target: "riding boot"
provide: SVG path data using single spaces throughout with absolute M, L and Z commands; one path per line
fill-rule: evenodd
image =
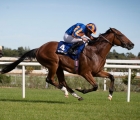
M 85 43 L 83 41 L 79 41 L 79 42 L 74 43 L 68 51 L 68 54 L 76 55 L 76 51 L 75 51 L 77 47 L 78 47 L 83 44 Z

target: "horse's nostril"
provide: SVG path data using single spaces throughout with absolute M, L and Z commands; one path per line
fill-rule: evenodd
M 134 46 L 134 44 L 131 44 L 132 49 Z
M 134 48 L 134 43 L 133 46 Z
M 131 46 L 134 46 L 133 42 L 132 44 L 131 42 Z

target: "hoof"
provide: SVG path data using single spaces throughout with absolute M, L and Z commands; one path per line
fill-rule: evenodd
M 112 98 L 112 97 L 108 96 L 108 98 L 111 102 Z
M 74 89 L 77 90 L 79 92 L 80 92 L 84 94 L 86 93 L 86 90 L 84 88 L 83 90 L 79 89 Z
M 85 100 L 81 97 L 77 99 L 80 101 Z
M 66 95 L 64 96 L 67 98 L 70 96 Z

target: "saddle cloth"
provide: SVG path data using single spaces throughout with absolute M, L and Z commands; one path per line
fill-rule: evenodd
M 67 54 L 68 51 L 73 44 L 73 43 L 66 43 L 67 42 L 61 41 L 58 43 L 58 46 L 56 52 L 61 54 L 65 54 L 66 56 L 68 56 L 74 60 L 78 60 L 79 56 L 80 56 L 80 54 L 83 50 L 85 46 L 85 44 L 83 44 L 81 46 L 77 47 L 76 52 L 77 53 L 76 55 L 72 55 L 72 54 Z M 66 54 L 65 53 L 66 53 Z

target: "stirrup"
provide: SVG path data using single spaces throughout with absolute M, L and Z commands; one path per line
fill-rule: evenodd
M 77 55 L 77 50 L 73 50 L 71 48 L 68 52 L 68 54 L 73 55 Z
M 77 50 L 74 50 L 72 53 L 72 55 L 77 55 Z
M 72 54 L 74 52 L 73 49 L 70 48 L 68 51 L 68 54 Z
M 73 53 L 73 49 L 70 48 L 68 51 L 69 54 L 72 54 Z

